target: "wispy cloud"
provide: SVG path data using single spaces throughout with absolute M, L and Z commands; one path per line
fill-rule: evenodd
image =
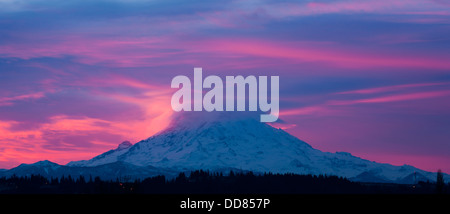
M 338 115 L 343 113 L 339 108 L 339 106 L 363 105 L 376 104 L 387 104 L 394 102 L 416 101 L 417 100 L 430 99 L 444 97 L 450 97 L 450 88 L 449 90 L 450 83 L 446 82 L 430 82 L 428 83 L 423 83 L 405 84 L 368 88 L 346 91 L 324 95 L 322 102 L 314 105 L 287 109 L 282 109 L 280 112 L 280 116 L 298 115 L 312 116 L 311 115 L 321 116 L 328 115 Z M 443 86 L 443 88 L 436 88 Z
M 215 40 L 204 42 L 205 46 L 198 49 L 210 52 L 220 52 L 232 54 L 252 55 L 254 56 L 293 60 L 301 62 L 323 62 L 333 64 L 331 65 L 347 68 L 370 68 L 383 67 L 406 68 L 417 68 L 446 69 L 450 69 L 450 63 L 443 59 L 434 57 L 424 56 L 420 57 L 416 56 L 410 56 L 406 53 L 402 56 L 395 55 L 388 53 L 369 53 L 347 50 L 344 48 L 329 48 L 320 46 L 316 43 L 311 44 L 306 43 L 280 43 L 269 41 L 247 40 L 245 39 L 241 40 L 237 39 L 229 40 L 226 39 L 222 40 Z
M 327 103 L 330 105 L 347 105 L 362 104 L 379 103 L 396 102 L 412 100 L 425 99 L 429 98 L 442 97 L 449 96 L 450 94 L 450 90 L 444 90 L 440 91 L 420 92 L 415 93 L 401 94 L 382 96 L 370 98 L 363 99 L 349 100 L 332 100 Z
M 28 100 L 37 99 L 41 98 L 45 96 L 45 93 L 41 92 L 38 92 L 34 93 L 18 95 L 10 97 L 1 97 L 0 100 L 0 106 L 11 105 L 16 101 L 24 100 Z
M 448 15 L 446 9 L 448 9 L 449 5 L 441 4 L 437 2 L 426 0 L 395 1 L 383 0 L 366 0 L 362 1 L 352 0 L 342 0 L 340 1 L 304 2 L 306 3 L 292 2 L 284 2 L 267 5 L 264 8 L 268 13 L 274 17 L 281 18 L 296 16 L 307 16 L 329 14 L 401 14 L 414 13 L 423 14 L 444 15 Z
M 450 82 L 435 82 L 433 83 L 421 83 L 407 84 L 395 85 L 379 87 L 363 89 L 354 90 L 348 91 L 338 92 L 335 94 L 370 94 L 386 92 L 394 91 L 402 89 L 414 88 L 431 86 L 435 86 L 450 85 Z

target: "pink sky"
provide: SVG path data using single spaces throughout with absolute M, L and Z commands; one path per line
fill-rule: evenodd
M 413 0 L 409 1 L 367 0 L 316 1 L 300 3 L 293 1 L 231 1 L 226 5 L 215 2 L 187 2 L 174 6 L 158 1 L 105 1 L 93 3 L 76 1 L 11 0 L 0 3 L 0 168 L 9 168 L 46 159 L 62 164 L 75 160 L 88 159 L 115 147 L 124 140 L 134 143 L 147 138 L 161 130 L 169 123 L 172 112 L 170 105 L 170 80 L 177 75 L 192 75 L 193 67 L 203 67 L 205 75 L 280 75 L 280 91 L 282 128 L 316 148 L 330 152 L 345 151 L 366 159 L 399 165 L 408 164 L 433 172 L 439 168 L 450 174 L 450 54 L 449 25 L 450 5 L 444 1 Z

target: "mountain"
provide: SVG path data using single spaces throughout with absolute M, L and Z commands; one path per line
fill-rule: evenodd
M 160 169 L 150 166 L 137 166 L 132 164 L 121 162 L 117 162 L 100 165 L 92 167 L 74 166 L 73 167 L 61 165 L 46 160 L 44 161 L 40 161 L 33 164 L 22 164 L 17 167 L 1 172 L 0 173 L 0 177 L 10 177 L 14 175 L 21 176 L 41 175 L 48 178 L 53 178 L 65 176 L 66 177 L 70 175 L 73 179 L 82 176 L 87 177 L 91 176 L 92 178 L 99 177 L 103 180 L 130 179 L 142 179 L 153 176 L 161 175 L 165 175 L 169 177 L 175 177 L 180 172 L 164 169 Z
M 312 174 L 323 174 L 343 176 L 355 181 L 411 183 L 410 174 L 419 173 L 422 180 L 435 181 L 436 173 L 424 171 L 408 165 L 396 166 L 365 160 L 345 152 L 328 153 L 315 149 L 308 144 L 280 129 L 275 128 L 265 123 L 260 123 L 259 119 L 244 113 L 235 112 L 229 113 L 214 113 L 190 112 L 176 115 L 171 125 L 163 131 L 149 138 L 132 145 L 126 144 L 88 160 L 72 162 L 66 165 L 72 167 L 98 167 L 105 164 L 124 163 L 139 167 L 146 167 L 150 166 L 171 171 L 186 171 L 200 169 L 216 170 L 231 169 L 247 170 L 257 172 Z

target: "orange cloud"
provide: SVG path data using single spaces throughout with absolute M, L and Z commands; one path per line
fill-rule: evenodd
M 137 107 L 143 115 L 112 120 L 83 116 L 75 116 L 60 114 L 50 117 L 47 122 L 28 128 L 21 128 L 21 122 L 15 121 L 0 121 L 0 168 L 9 168 L 21 163 L 29 163 L 47 159 L 62 164 L 75 160 L 88 159 L 92 157 L 115 147 L 124 140 L 135 142 L 145 139 L 164 129 L 170 122 L 172 111 L 170 104 L 170 88 L 166 89 L 161 86 L 148 84 L 134 79 L 115 76 L 104 81 L 100 86 L 108 85 L 113 86 L 117 85 L 140 89 L 141 93 L 133 94 L 127 94 L 93 91 L 92 94 L 105 98 L 132 105 Z M 4 103 L 16 100 L 38 98 L 43 97 L 43 92 L 1 99 Z

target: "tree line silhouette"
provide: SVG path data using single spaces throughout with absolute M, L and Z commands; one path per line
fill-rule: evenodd
M 341 194 L 421 194 L 450 193 L 450 186 L 439 179 L 437 183 L 425 182 L 420 182 L 414 185 L 396 184 L 363 183 L 353 182 L 343 177 L 320 175 L 279 174 L 267 173 L 257 175 L 251 172 L 235 172 L 231 171 L 225 175 L 223 173 L 198 170 L 186 174 L 181 172 L 176 178 L 168 179 L 164 176 L 157 176 L 144 179 L 138 179 L 134 180 L 129 177 L 124 177 L 108 181 L 102 180 L 98 177 L 92 178 L 92 176 L 85 177 L 81 176 L 74 178 L 70 176 L 49 179 L 39 175 L 35 175 L 20 177 L 15 176 L 0 178 L 0 194 L 7 194 L 219 194 Z

